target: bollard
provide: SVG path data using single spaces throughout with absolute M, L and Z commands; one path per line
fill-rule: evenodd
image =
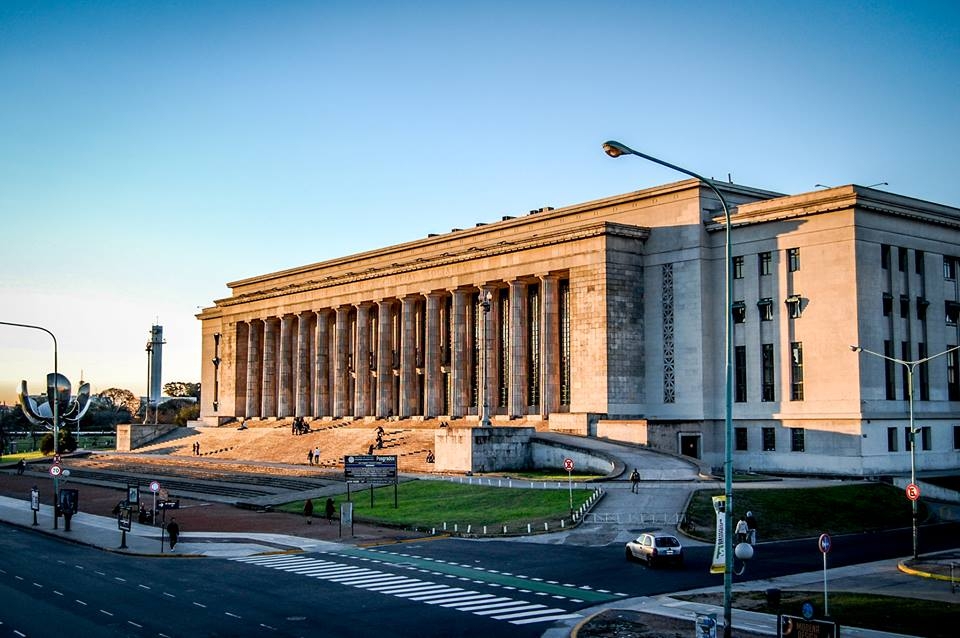
M 454 526 L 454 533 L 458 533 L 458 524 L 455 523 Z
M 564 529 L 565 527 L 565 519 L 561 519 L 560 521 L 560 525 L 561 529 Z
M 443 524 L 443 530 L 446 531 L 447 529 L 447 524 L 445 521 Z
M 505 524 L 503 527 L 503 534 L 506 535 L 507 533 L 507 527 Z
M 483 535 L 487 535 L 487 527 L 485 524 L 483 527 Z
M 544 531 L 549 531 L 548 524 L 547 522 L 544 522 Z
M 531 525 L 529 522 L 527 525 L 527 533 L 529 534 L 532 532 Z
M 432 528 L 431 534 L 434 535 L 436 535 L 436 528 Z
M 468 534 L 470 534 L 471 533 L 472 525 L 468 524 L 468 526 L 466 532 Z

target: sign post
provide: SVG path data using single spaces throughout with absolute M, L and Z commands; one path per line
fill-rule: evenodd
M 397 455 L 345 455 L 344 460 L 344 475 L 348 488 L 348 502 L 350 483 L 366 483 L 370 484 L 371 509 L 373 506 L 373 485 L 384 485 L 393 483 L 395 487 L 395 502 L 394 507 L 398 508 L 397 469 Z
M 33 526 L 37 526 L 38 522 L 37 518 L 40 507 L 39 494 L 38 488 L 35 485 L 31 490 L 31 509 L 33 513 Z
M 568 481 L 569 503 L 569 507 L 572 514 L 573 511 L 572 486 L 572 471 L 574 468 L 574 463 L 573 459 L 569 458 L 564 458 L 564 467 L 568 473 Z
M 158 517 L 157 514 L 157 494 L 161 488 L 160 484 L 157 480 L 150 481 L 149 488 L 153 494 L 152 523 L 156 527 Z
M 917 501 L 920 496 L 920 489 L 918 485 L 914 483 L 911 483 L 906 486 L 905 490 L 907 498 L 912 501 Z
M 832 546 L 832 542 L 828 533 L 822 533 L 818 540 L 818 546 L 823 556 L 823 574 L 824 596 L 824 615 L 829 617 L 828 597 L 827 578 L 827 556 Z

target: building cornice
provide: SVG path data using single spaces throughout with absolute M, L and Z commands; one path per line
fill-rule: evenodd
M 517 237 L 511 240 L 502 240 L 484 245 L 472 245 L 456 252 L 449 251 L 433 256 L 421 256 L 380 266 L 371 266 L 360 272 L 338 272 L 345 260 L 336 260 L 315 265 L 311 270 L 319 277 L 326 271 L 331 273 L 322 277 L 251 291 L 215 301 L 216 307 L 224 307 L 351 284 L 430 268 L 434 268 L 554 245 L 579 241 L 602 236 L 618 237 L 644 241 L 650 236 L 649 228 L 614 223 L 600 220 L 571 229 L 560 228 L 543 233 Z M 301 274 L 309 271 L 305 267 L 285 272 Z M 359 261 L 359 257 L 355 256 L 346 263 Z

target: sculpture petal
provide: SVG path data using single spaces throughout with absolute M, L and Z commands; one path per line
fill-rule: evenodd
M 27 384 L 25 380 L 22 380 L 18 394 L 18 398 L 23 412 L 29 421 L 35 425 L 42 425 L 46 426 L 47 422 L 39 412 L 38 406 L 36 402 L 29 394 L 27 390 Z

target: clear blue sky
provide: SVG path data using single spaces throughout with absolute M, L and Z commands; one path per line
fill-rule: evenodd
M 790 194 L 813 190 L 815 184 L 889 183 L 889 191 L 960 206 L 960 2 L 818 2 L 466 1 L 108 2 L 5 0 L 0 5 L 0 215 L 4 230 L 0 261 L 0 320 L 44 325 L 58 336 L 60 369 L 76 383 L 82 373 L 95 392 L 114 386 L 145 393 L 148 328 L 158 319 L 166 334 L 163 380 L 199 381 L 200 309 L 229 294 L 225 282 L 415 239 L 547 205 L 563 206 L 683 178 L 649 163 L 608 159 L 599 146 L 610 137 L 703 174 Z M 13 403 L 20 378 L 38 393 L 52 364 L 51 339 L 40 332 L 0 326 L 0 400 Z

